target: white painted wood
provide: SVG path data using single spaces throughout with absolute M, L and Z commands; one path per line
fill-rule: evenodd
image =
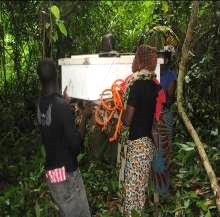
M 98 55 L 81 55 L 77 56 L 71 56 L 71 58 L 67 58 L 59 59 L 58 63 L 60 64 L 58 65 L 89 65 L 96 64 L 100 65 L 113 64 L 131 64 L 133 60 L 134 56 L 135 55 L 130 55 L 118 57 L 98 57 Z
M 112 83 L 117 79 L 124 79 L 131 74 L 131 66 L 134 56 L 132 55 L 128 56 L 114 57 L 98 57 L 98 55 L 80 55 L 76 56 L 71 56 L 71 58 L 67 58 L 59 59 L 58 63 L 61 65 L 61 78 L 62 93 L 67 85 L 67 92 L 70 97 L 87 100 L 98 100 L 102 91 L 107 88 L 111 88 Z M 160 77 L 160 64 L 163 63 L 163 58 L 159 58 L 156 70 L 158 81 Z

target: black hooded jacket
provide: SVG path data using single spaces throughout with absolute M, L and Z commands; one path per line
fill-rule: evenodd
M 53 94 L 46 96 L 41 96 L 39 100 L 37 112 L 38 119 L 38 123 L 41 131 L 42 141 L 45 148 L 46 155 L 45 168 L 46 170 L 50 170 L 64 166 L 67 172 L 71 172 L 75 171 L 78 167 L 77 156 L 80 150 L 81 145 L 82 141 L 80 134 L 76 128 L 74 122 L 74 115 L 69 104 L 65 101 L 63 97 L 57 94 Z

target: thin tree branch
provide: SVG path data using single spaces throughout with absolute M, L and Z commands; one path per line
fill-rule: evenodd
M 193 5 L 191 13 L 190 21 L 189 22 L 185 39 L 182 49 L 181 62 L 180 60 L 179 68 L 179 72 L 177 84 L 177 99 L 178 111 L 183 120 L 184 123 L 189 133 L 193 139 L 195 144 L 196 145 L 204 167 L 206 171 L 210 181 L 211 187 L 216 198 L 216 201 L 217 209 L 220 215 L 220 189 L 218 185 L 217 179 L 215 174 L 210 163 L 204 148 L 203 144 L 200 139 L 190 120 L 187 115 L 183 105 L 184 100 L 183 95 L 184 75 L 185 77 L 186 72 L 186 68 L 189 57 L 189 50 L 192 39 L 193 32 L 196 25 L 198 12 L 199 8 L 199 1 L 193 1 Z

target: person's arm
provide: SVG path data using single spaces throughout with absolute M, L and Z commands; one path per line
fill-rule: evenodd
M 62 104 L 61 117 L 62 124 L 63 126 L 64 138 L 70 148 L 73 152 L 73 153 L 77 155 L 80 151 L 81 146 L 82 142 L 82 139 L 78 130 L 76 129 L 75 124 L 75 120 L 73 112 L 71 109 L 70 105 L 66 103 L 64 103 Z
M 169 84 L 167 90 L 168 101 L 167 103 L 171 105 L 173 102 L 174 104 L 175 99 L 176 89 L 177 84 L 176 80 L 172 80 Z
M 127 105 L 123 116 L 122 121 L 125 126 L 130 126 L 132 121 L 135 110 L 135 108 L 133 106 Z
M 125 126 L 130 126 L 132 122 L 136 107 L 137 107 L 138 95 L 138 89 L 136 83 L 134 83 L 130 88 L 130 90 L 128 98 L 127 103 L 124 114 L 123 115 L 122 121 Z
M 69 87 L 66 86 L 63 93 L 63 96 L 66 102 L 70 103 L 71 99 L 72 98 L 68 96 L 70 95 L 67 94 L 67 88 Z
M 176 87 L 177 83 L 176 80 L 174 80 L 170 82 L 167 89 L 167 93 L 169 97 L 175 97 Z

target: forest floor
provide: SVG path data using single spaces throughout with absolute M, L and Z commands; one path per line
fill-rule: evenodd
M 27 133 L 16 132 L 16 128 L 12 131 L 7 133 L 1 140 L 2 144 L 8 144 L 1 147 L 0 188 L 0 216 L 5 217 L 29 217 L 33 216 L 40 217 L 54 217 L 58 216 L 57 208 L 50 195 L 44 179 L 44 170 L 43 166 L 44 158 L 44 153 L 43 148 L 40 144 L 39 133 L 37 130 Z M 160 203 L 156 206 L 153 201 L 153 188 L 151 184 L 147 192 L 146 210 L 142 216 L 153 216 L 156 210 L 160 210 L 161 216 L 166 217 L 178 216 L 179 217 L 199 217 L 203 216 L 208 217 L 217 217 L 216 207 L 214 198 L 207 177 L 197 154 L 194 143 L 190 142 L 179 143 L 181 134 L 176 134 L 173 144 L 172 171 L 172 189 L 171 194 L 161 197 Z M 120 203 L 120 196 L 118 186 L 117 170 L 115 167 L 115 160 L 107 157 L 103 160 L 97 160 L 92 153 L 87 150 L 79 156 L 81 172 L 85 183 L 89 202 L 93 216 L 101 217 L 116 216 L 121 216 L 119 211 Z M 216 149 L 211 150 L 212 162 L 217 162 L 220 156 Z M 107 148 L 107 154 L 111 152 Z M 139 216 L 134 213 L 133 216 Z

